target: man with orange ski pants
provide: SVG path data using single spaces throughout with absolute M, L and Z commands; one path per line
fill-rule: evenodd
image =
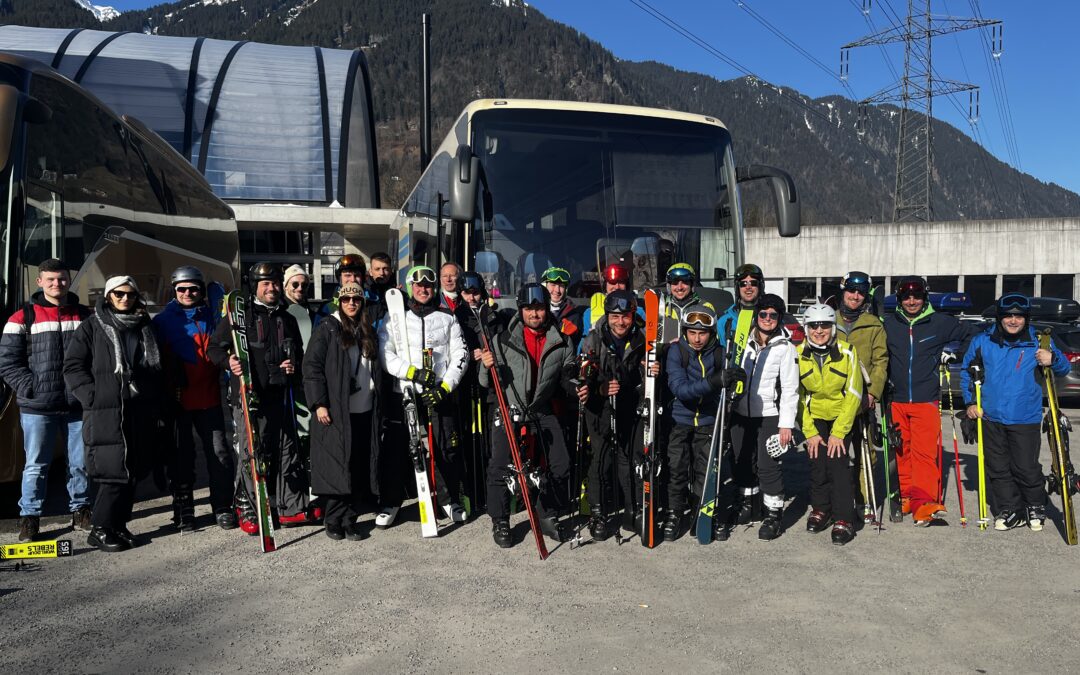
M 942 360 L 942 350 L 948 342 L 969 339 L 971 330 L 954 317 L 937 313 L 930 307 L 926 281 L 920 277 L 903 277 L 896 291 L 897 305 L 895 312 L 883 317 L 889 355 L 889 378 L 893 392 L 891 415 L 902 436 L 902 444 L 896 451 L 902 511 L 913 515 L 915 525 L 924 526 L 944 517 L 945 508 L 941 501 L 941 472 L 939 448 L 941 429 L 939 406 L 940 391 L 938 370 Z

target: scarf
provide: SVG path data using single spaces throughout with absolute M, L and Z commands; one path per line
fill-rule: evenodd
M 146 313 L 142 310 L 125 314 L 118 313 L 107 307 L 101 307 L 93 316 L 113 348 L 115 363 L 114 373 L 118 374 L 126 384 L 131 394 L 136 395 L 138 391 L 131 379 L 130 367 L 124 357 L 124 350 L 122 345 L 120 331 L 140 330 L 143 347 L 143 357 L 141 365 L 156 370 L 160 368 L 160 356 L 151 323 L 146 320 Z

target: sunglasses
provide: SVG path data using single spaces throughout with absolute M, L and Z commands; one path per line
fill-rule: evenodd
M 133 299 L 138 297 L 137 292 L 131 291 L 124 291 L 114 290 L 109 293 L 115 297 L 119 299 L 125 298 L 129 298 Z
M 363 298 L 360 296 L 344 296 L 339 298 L 339 304 L 360 304 L 363 302 Z
M 778 320 L 779 316 L 778 312 L 772 311 L 760 311 L 756 314 L 759 319 L 770 320 Z
M 566 284 L 570 282 L 570 275 L 568 271 L 562 268 L 552 268 L 545 271 L 541 279 L 546 282 L 552 282 Z
M 832 328 L 833 324 L 829 322 L 812 322 L 807 324 L 807 327 L 812 330 L 816 330 L 827 329 Z
M 760 282 L 754 279 L 748 279 L 750 280 L 745 280 L 738 282 L 738 286 L 742 288 L 754 287 L 758 287 L 760 284 Z
M 289 287 L 294 289 L 298 289 L 303 287 L 305 285 L 304 282 L 290 282 Z
M 185 286 L 181 287 L 179 286 L 175 288 L 175 292 L 179 294 L 195 294 L 201 291 L 200 287 L 196 286 Z

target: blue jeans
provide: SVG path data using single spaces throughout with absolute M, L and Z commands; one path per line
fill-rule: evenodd
M 69 511 L 74 512 L 89 505 L 88 488 L 82 432 L 82 415 L 46 415 L 19 413 L 23 432 L 26 461 L 22 476 L 21 498 L 19 502 L 20 516 L 41 516 L 46 493 L 48 468 L 52 460 L 57 434 L 66 434 L 67 443 Z

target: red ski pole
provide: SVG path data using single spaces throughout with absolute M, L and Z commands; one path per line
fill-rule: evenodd
M 960 518 L 962 527 L 966 527 L 967 522 L 965 511 L 963 496 L 963 491 L 956 425 L 956 413 L 951 385 L 951 376 L 946 365 L 945 365 L 945 376 L 948 389 L 949 403 L 952 431 L 954 451 L 955 470 L 960 513 Z

